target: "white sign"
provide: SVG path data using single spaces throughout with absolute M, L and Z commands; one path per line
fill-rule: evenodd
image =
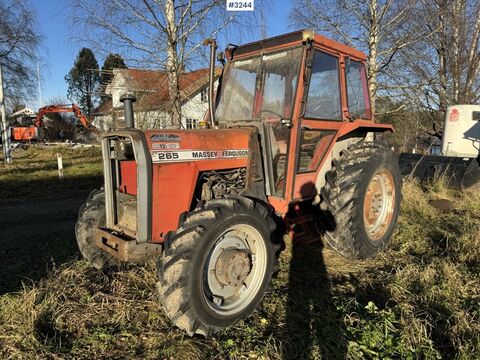
M 238 0 L 226 0 L 226 10 L 229 11 L 253 11 L 254 9 L 254 0 L 242 0 L 244 1 Z
M 233 149 L 231 150 L 189 150 L 167 151 L 159 151 L 151 152 L 152 160 L 154 163 L 167 162 L 196 161 L 201 160 L 240 158 L 244 158 L 248 157 L 248 149 Z

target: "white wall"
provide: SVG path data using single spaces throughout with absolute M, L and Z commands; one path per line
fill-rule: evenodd
M 135 119 L 135 126 L 143 129 L 152 128 L 166 128 L 169 124 L 169 117 L 166 112 L 158 110 L 146 111 L 142 111 L 136 108 L 134 103 Z M 197 121 L 202 119 L 208 109 L 208 91 L 203 102 L 201 98 L 201 91 L 200 91 L 182 105 L 182 116 L 181 121 L 184 129 L 187 127 L 187 119 L 192 119 Z M 119 108 L 123 109 L 123 105 L 120 101 L 120 96 L 132 90 L 127 88 L 127 84 L 121 73 L 116 73 L 112 82 L 107 88 L 106 93 L 112 96 L 112 104 L 113 108 Z M 119 110 L 112 118 L 111 114 L 95 116 L 93 123 L 95 126 L 104 131 L 123 127 L 123 110 Z M 218 82 L 216 80 L 214 88 L 217 88 Z
M 206 94 L 204 101 L 201 100 L 201 91 L 194 96 L 182 105 L 182 123 L 185 128 L 186 126 L 186 119 L 193 119 L 197 121 L 202 120 L 205 114 L 208 109 L 208 85 L 206 88 Z M 214 84 L 214 89 L 216 89 L 218 84 L 218 80 Z
M 448 106 L 444 123 L 444 130 L 442 136 L 442 153 L 447 156 L 466 157 L 476 157 L 480 155 L 480 121 L 474 120 L 473 117 L 473 112 L 480 112 L 480 105 L 458 105 L 454 106 Z

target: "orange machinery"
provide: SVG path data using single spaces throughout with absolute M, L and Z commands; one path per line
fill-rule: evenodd
M 59 113 L 70 112 L 74 114 L 80 122 L 86 129 L 95 133 L 99 133 L 99 131 L 82 112 L 80 108 L 75 104 L 71 104 L 69 105 L 51 105 L 40 108 L 36 118 L 34 121 L 34 126 L 20 126 L 11 128 L 11 139 L 14 141 L 23 141 L 40 140 L 42 136 L 40 129 L 44 128 L 43 116 L 52 113 Z

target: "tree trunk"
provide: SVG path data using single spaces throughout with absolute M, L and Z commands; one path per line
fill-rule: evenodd
M 167 63 L 166 68 L 168 76 L 168 85 L 170 100 L 171 126 L 174 128 L 181 128 L 181 107 L 180 98 L 179 77 L 180 67 L 178 63 L 177 48 L 177 28 L 175 14 L 175 7 L 174 0 L 166 0 L 165 5 L 165 12 L 167 24 L 167 37 L 168 41 L 167 48 Z
M 454 0 L 452 6 L 453 8 L 449 14 L 451 16 L 453 37 L 451 46 L 452 46 L 453 57 L 452 70 L 451 68 L 452 76 L 452 80 L 453 104 L 459 104 L 459 97 L 461 77 L 461 71 L 460 69 L 462 61 L 460 53 L 460 27 L 463 26 L 460 19 L 462 18 L 463 10 L 459 0 Z
M 378 5 L 377 0 L 371 0 L 369 7 L 370 12 L 369 16 L 370 24 L 368 43 L 369 52 L 367 62 L 368 66 L 369 89 L 371 101 L 371 108 L 372 114 L 375 114 L 375 106 L 377 94 L 377 83 L 378 63 L 377 59 L 378 55 L 378 35 L 379 27 L 377 15 L 378 9 Z
M 439 109 L 443 115 L 446 111 L 447 103 L 447 88 L 448 84 L 447 75 L 447 49 L 446 38 L 447 34 L 444 13 L 443 14 L 444 9 L 441 5 L 437 5 L 438 11 L 438 16 L 440 31 L 440 35 L 439 44 L 437 48 L 438 60 L 439 61 L 438 66 L 439 86 L 438 91 L 439 105 Z

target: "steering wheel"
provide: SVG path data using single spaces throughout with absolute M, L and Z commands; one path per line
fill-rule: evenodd
M 274 115 L 279 117 L 280 120 L 281 118 L 282 120 L 283 116 L 271 110 L 267 109 L 263 109 L 257 112 L 257 116 L 264 112 L 266 112 Z

